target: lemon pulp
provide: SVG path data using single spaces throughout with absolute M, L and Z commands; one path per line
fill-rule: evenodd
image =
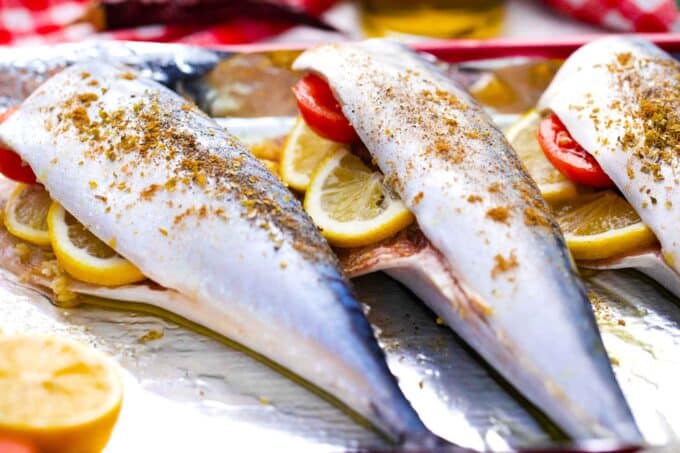
M 368 168 L 358 157 L 346 150 L 342 149 L 332 153 L 314 172 L 304 202 L 305 208 L 328 241 L 333 245 L 340 247 L 358 247 L 378 242 L 393 235 L 413 222 L 414 217 L 404 204 L 383 183 L 383 178 L 381 174 Z
M 643 223 L 638 215 L 625 199 L 611 191 L 604 191 L 582 196 L 574 200 L 555 206 L 554 210 L 556 218 L 564 234 L 569 249 L 576 260 L 588 260 L 603 259 L 621 255 L 654 244 L 656 239 L 652 231 Z
M 144 280 L 145 276 L 131 263 L 119 255 L 110 247 L 89 231 L 57 203 L 53 202 L 49 210 L 47 219 L 49 235 L 53 249 L 59 263 L 69 275 L 81 281 L 104 286 L 118 286 Z
M 9 232 L 13 235 L 30 243 L 42 246 L 49 245 L 50 243 L 47 224 L 47 215 L 51 202 L 49 195 L 45 189 L 40 185 L 32 185 L 18 184 L 10 196 L 5 207 L 5 212 L 4 223 Z
M 76 453 L 101 451 L 107 442 L 118 416 L 122 399 L 122 384 L 116 368 L 109 359 L 93 350 L 73 341 L 56 337 L 19 335 L 15 336 L 0 336 L 0 397 L 0 434 L 25 438 L 36 444 L 42 452 Z
M 290 187 L 299 191 L 305 191 L 309 185 L 312 174 L 319 165 L 329 154 L 342 148 L 343 144 L 328 140 L 318 135 L 309 128 L 301 117 L 299 117 L 286 140 L 281 154 L 280 173 L 282 180 Z

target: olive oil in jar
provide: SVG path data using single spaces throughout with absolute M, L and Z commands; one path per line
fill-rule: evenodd
M 504 8 L 504 0 L 360 0 L 363 30 L 366 35 L 374 37 L 383 36 L 410 38 L 421 36 L 440 38 L 485 38 L 495 36 L 499 33 L 503 22 Z

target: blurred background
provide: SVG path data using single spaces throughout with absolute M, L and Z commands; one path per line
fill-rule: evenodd
M 677 0 L 366 0 L 345 1 L 333 0 L 0 0 L 0 44 L 13 45 L 77 41 L 87 39 L 106 39 L 177 42 L 205 45 L 236 44 L 273 41 L 298 42 L 336 41 L 372 36 L 388 36 L 407 41 L 456 38 L 483 39 L 499 37 L 551 37 L 586 33 L 627 32 L 671 32 L 679 29 Z

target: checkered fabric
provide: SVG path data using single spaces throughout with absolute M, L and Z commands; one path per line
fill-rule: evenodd
M 24 45 L 76 41 L 93 37 L 107 39 L 141 41 L 172 42 L 183 42 L 200 45 L 234 44 L 256 42 L 283 32 L 290 27 L 275 21 L 271 22 L 239 18 L 214 26 L 205 28 L 173 26 L 150 26 L 99 33 L 93 21 L 88 19 L 88 11 L 92 11 L 90 0 L 0 0 L 0 45 Z M 312 14 L 320 14 L 331 6 L 336 0 L 281 0 L 282 2 L 305 10 Z
M 33 41 L 44 42 L 44 38 L 52 35 L 56 40 L 63 41 L 76 40 L 86 35 L 93 33 L 93 27 L 88 24 L 77 25 L 72 28 L 68 26 L 84 15 L 87 8 L 87 0 L 0 0 L 0 44 L 12 44 L 24 42 L 29 43 Z
M 110 39 L 167 42 L 173 41 L 204 45 L 226 44 L 256 42 L 285 31 L 289 27 L 279 23 L 259 20 L 237 19 L 215 26 L 207 28 L 169 26 L 151 26 L 99 33 L 92 20 L 86 19 L 91 0 L 0 0 L 0 44 L 19 45 L 76 41 L 91 37 Z M 678 20 L 678 10 L 674 0 L 544 0 L 548 5 L 574 18 L 622 31 L 658 32 L 669 31 Z M 331 6 L 337 0 L 279 0 L 292 6 L 304 9 L 312 14 L 320 14 Z
M 678 19 L 678 10 L 675 0 L 546 0 L 547 4 L 559 11 L 577 19 L 607 27 L 615 30 L 641 32 L 669 32 Z

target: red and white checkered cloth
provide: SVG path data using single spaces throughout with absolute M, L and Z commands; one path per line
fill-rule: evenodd
M 547 4 L 559 11 L 577 19 L 596 24 L 615 30 L 641 32 L 669 32 L 678 19 L 678 10 L 675 0 L 546 0 Z
M 20 43 L 35 40 L 42 42 L 44 37 L 52 35 L 62 35 L 56 40 L 75 40 L 87 34 L 93 33 L 94 29 L 91 25 L 77 26 L 71 31 L 68 26 L 81 17 L 87 9 L 87 0 L 0 0 L 0 44 Z
M 83 19 L 91 4 L 90 0 L 0 0 L 0 44 L 18 45 L 75 41 L 92 37 L 110 39 L 167 42 L 174 41 L 203 45 L 229 44 L 255 42 L 274 36 L 288 29 L 289 25 L 278 22 L 249 19 L 235 19 L 219 25 L 205 28 L 174 26 L 151 26 L 99 33 L 93 24 Z M 544 0 L 548 5 L 574 18 L 622 31 L 658 32 L 669 31 L 678 18 L 678 10 L 674 0 Z M 280 0 L 285 3 L 305 10 L 312 14 L 320 14 L 331 6 L 336 0 Z
M 279 34 L 291 26 L 274 20 L 270 21 L 242 18 L 237 18 L 212 27 L 150 26 L 100 33 L 93 24 L 83 19 L 92 4 L 91 0 L 0 0 L 0 45 L 23 45 L 62 42 L 71 42 L 93 37 L 106 39 L 165 42 L 182 42 L 200 45 L 233 44 L 255 42 Z M 334 0 L 281 0 L 281 2 L 304 10 L 312 14 L 318 15 L 333 5 Z

